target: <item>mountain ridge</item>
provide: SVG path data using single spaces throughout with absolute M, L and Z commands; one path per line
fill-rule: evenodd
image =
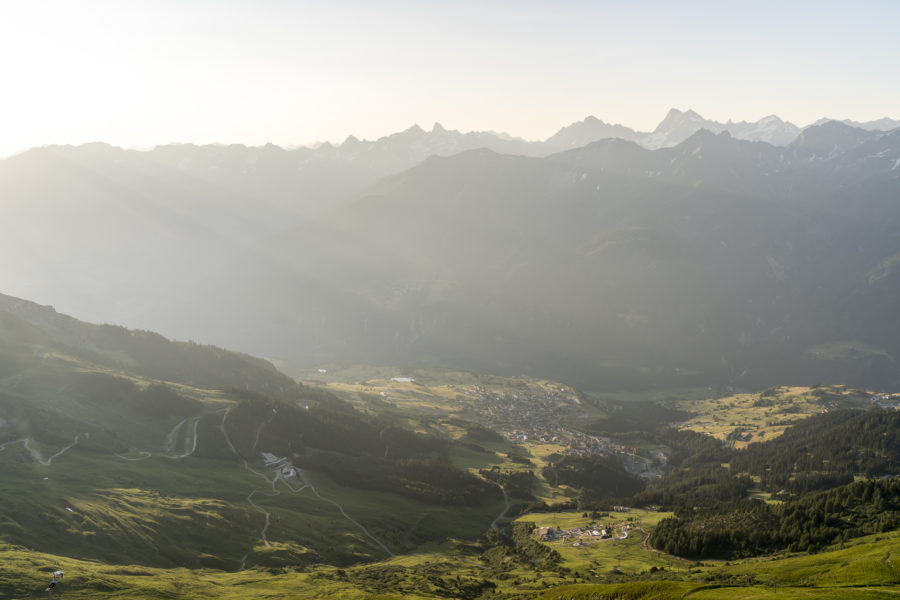
M 740 139 L 725 131 L 698 130 L 675 146 L 651 150 L 614 137 L 543 157 L 513 155 L 479 147 L 450 156 L 434 155 L 411 168 L 368 183 L 360 176 L 355 193 L 340 169 L 324 173 L 316 160 L 299 172 L 290 152 L 273 149 L 167 147 L 152 155 L 105 147 L 46 149 L 0 163 L 0 188 L 9 218 L 0 224 L 0 284 L 17 295 L 47 300 L 93 320 L 114 321 L 184 339 L 196 339 L 269 357 L 293 369 L 331 362 L 443 365 L 510 374 L 542 374 L 592 388 L 703 381 L 772 383 L 792 369 L 807 383 L 824 376 L 894 384 L 900 335 L 887 315 L 896 296 L 897 219 L 893 205 L 900 174 L 900 133 L 868 131 L 832 122 L 809 128 L 787 147 Z M 347 194 L 343 202 L 311 188 L 303 173 L 339 179 Z M 331 207 L 316 220 L 304 218 L 307 200 Z M 840 369 L 819 358 L 819 347 L 838 348 Z M 871 350 L 853 359 L 858 347 Z
M 444 127 L 436 121 L 428 131 L 416 123 L 406 129 L 369 140 L 350 134 L 340 143 L 324 142 L 308 145 L 279 146 L 271 143 L 258 146 L 229 143 L 199 145 L 191 143 L 175 143 L 159 145 L 147 150 L 131 150 L 137 152 L 146 152 L 183 147 L 215 149 L 240 148 L 251 150 L 273 149 L 289 153 L 296 153 L 309 160 L 336 159 L 361 160 L 360 154 L 390 154 L 397 151 L 398 144 L 409 143 L 420 146 L 412 150 L 417 162 L 425 158 L 419 153 L 429 150 L 438 155 L 446 155 L 468 149 L 486 147 L 496 151 L 531 156 L 542 156 L 608 138 L 619 138 L 633 141 L 652 149 L 675 146 L 701 128 L 716 132 L 727 131 L 734 137 L 751 141 L 766 141 L 778 146 L 788 145 L 803 130 L 837 119 L 823 118 L 801 127 L 783 120 L 775 114 L 765 116 L 756 121 L 733 121 L 720 122 L 706 119 L 692 109 L 680 110 L 672 107 L 652 131 L 644 132 L 616 123 L 608 123 L 592 115 L 561 127 L 556 133 L 543 140 L 530 140 L 493 131 L 461 131 Z M 848 119 L 838 120 L 847 125 L 871 131 L 888 131 L 900 127 L 900 121 L 885 117 L 874 121 L 864 122 Z M 103 142 L 91 142 L 78 145 L 49 145 L 25 150 L 4 160 L 41 148 L 70 148 L 110 145 Z M 370 163 L 376 159 L 369 157 Z

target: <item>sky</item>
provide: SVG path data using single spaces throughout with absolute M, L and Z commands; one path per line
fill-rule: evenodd
M 528 139 L 545 139 L 562 127 L 589 115 L 642 130 L 652 130 L 670 108 L 691 109 L 712 120 L 755 120 L 774 113 L 803 127 L 824 116 L 865 121 L 883 117 L 900 118 L 900 34 L 900 2 L 863 0 L 854 2 L 689 1 L 385 0 L 0 0 L 0 158 L 40 145 L 101 141 L 129 148 L 146 148 L 165 143 L 224 143 L 305 145 L 320 141 L 340 142 L 349 135 L 371 140 L 418 124 L 428 129 L 435 121 L 451 129 L 500 131 Z

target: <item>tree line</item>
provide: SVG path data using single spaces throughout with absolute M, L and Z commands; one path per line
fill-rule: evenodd
M 751 556 L 784 550 L 815 552 L 826 546 L 864 535 L 897 529 L 900 525 L 900 477 L 891 479 L 860 481 L 819 493 L 777 504 L 770 504 L 757 500 L 745 500 L 734 503 L 723 503 L 712 509 L 701 510 L 662 520 L 650 536 L 650 544 L 655 548 L 675 555 L 696 558 L 717 558 L 726 559 Z

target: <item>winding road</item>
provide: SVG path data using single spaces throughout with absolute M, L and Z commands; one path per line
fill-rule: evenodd
M 304 471 L 295 467 L 295 472 L 304 485 L 294 488 L 289 481 L 284 478 L 280 470 L 275 472 L 271 479 L 266 474 L 256 470 L 238 453 L 226 430 L 226 421 L 231 408 L 226 408 L 216 412 L 222 415 L 222 421 L 218 427 L 231 451 L 240 459 L 244 468 L 266 481 L 270 494 L 255 488 L 248 494 L 246 499 L 249 504 L 264 515 L 264 522 L 260 532 L 260 538 L 264 546 L 269 547 L 267 532 L 271 522 L 271 513 L 254 501 L 254 496 L 258 494 L 269 497 L 274 497 L 283 493 L 275 487 L 280 480 L 292 494 L 297 494 L 309 488 L 318 499 L 336 507 L 342 516 L 356 527 L 370 540 L 390 557 L 396 556 L 383 542 L 378 539 L 361 523 L 351 517 L 340 503 L 322 495 L 310 481 Z M 199 424 L 202 417 L 187 417 L 176 424 L 166 436 L 163 444 L 164 456 L 170 459 L 182 459 L 193 454 L 197 450 Z M 25 437 L 0 444 L 0 451 L 4 451 L 9 446 L 21 443 L 34 460 L 44 466 L 50 466 L 54 460 L 78 444 L 81 434 L 75 436 L 74 441 L 46 459 L 38 451 L 29 445 L 29 438 Z M 177 439 L 183 427 L 193 419 L 191 448 L 182 454 L 173 454 Z M 154 455 L 146 451 L 139 451 L 140 457 L 130 457 L 117 453 L 112 454 L 125 461 L 137 461 L 149 459 Z M 491 526 L 504 517 L 509 508 L 508 497 L 503 489 L 506 508 Z M 265 422 L 257 429 L 254 442 L 255 449 Z M 249 552 L 242 557 L 239 570 L 243 570 Z M 422 515 L 409 532 L 426 516 Z
M 197 446 L 198 432 L 199 422 L 202 417 L 188 417 L 177 424 L 167 436 L 164 444 L 165 456 L 171 459 L 182 459 L 193 454 L 196 450 Z M 191 450 L 181 454 L 171 454 L 175 448 L 176 437 L 183 426 L 189 419 L 193 419 L 193 438 Z
M 264 514 L 265 521 L 260 533 L 260 537 L 265 547 L 269 546 L 266 536 L 271 520 L 270 513 L 252 500 L 253 496 L 258 493 L 271 497 L 280 495 L 280 491 L 276 489 L 276 484 L 280 481 L 293 494 L 299 493 L 308 488 L 313 492 L 318 499 L 333 505 L 338 509 L 342 516 L 358 528 L 367 537 L 389 556 L 394 557 L 395 555 L 386 545 L 375 537 L 360 523 L 351 517 L 344 509 L 341 504 L 329 498 L 322 496 L 308 478 L 307 474 L 301 469 L 295 467 L 295 472 L 303 483 L 302 487 L 294 488 L 283 476 L 279 469 L 271 479 L 263 473 L 252 468 L 247 461 L 237 451 L 227 432 L 226 421 L 230 408 L 222 410 L 222 422 L 217 428 L 222 432 L 227 444 L 231 450 L 241 461 L 245 469 L 262 478 L 269 484 L 272 494 L 265 494 L 254 488 L 246 498 L 249 504 Z M 243 556 L 239 570 L 243 570 L 248 553 Z
M 35 461 L 44 466 L 50 466 L 55 458 L 59 457 L 78 443 L 81 434 L 75 436 L 74 441 L 57 452 L 45 460 L 43 458 L 39 451 L 29 446 L 29 438 L 22 438 L 2 444 L 0 444 L 0 451 L 5 450 L 7 446 L 13 445 L 19 443 L 23 443 L 23 447 L 28 451 L 31 456 Z

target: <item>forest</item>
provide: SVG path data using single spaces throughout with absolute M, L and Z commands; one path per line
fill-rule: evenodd
M 783 551 L 795 552 L 800 551 L 815 552 L 826 546 L 869 534 L 894 530 L 900 527 L 900 479 L 892 479 L 860 481 L 782 503 L 769 504 L 759 500 L 746 500 L 730 503 L 723 503 L 711 508 L 662 520 L 650 536 L 650 543 L 654 548 L 680 556 L 694 558 L 737 558 Z
M 849 483 L 855 475 L 875 477 L 900 473 L 900 413 L 893 411 L 853 411 L 841 410 L 823 414 L 799 422 L 787 429 L 783 435 L 766 443 L 751 443 L 744 451 L 735 453 L 731 461 L 732 471 L 749 473 L 760 478 L 760 485 L 765 490 L 783 495 L 801 494 Z

